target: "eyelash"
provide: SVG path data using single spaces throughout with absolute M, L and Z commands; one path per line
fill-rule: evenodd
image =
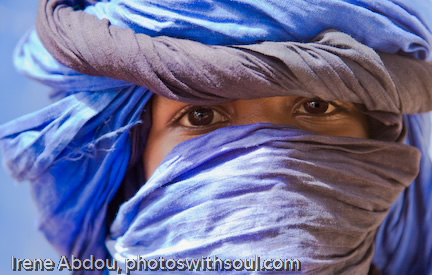
M 294 116 L 300 116 L 320 118 L 326 118 L 334 115 L 340 112 L 350 111 L 342 105 L 337 103 L 336 101 L 326 101 L 319 98 L 301 98 L 298 102 L 294 103 L 292 109 L 294 110 L 290 113 Z M 222 109 L 219 105 L 215 106 L 210 105 L 206 106 L 196 105 L 187 105 L 177 112 L 175 116 L 171 120 L 168 124 L 173 127 L 178 126 L 180 121 L 187 115 L 191 112 L 200 108 L 205 107 L 212 109 L 216 112 L 225 117 L 229 117 L 226 110 L 220 110 Z M 299 109 L 303 107 L 306 102 L 310 102 L 312 101 L 322 101 L 327 103 L 336 109 L 329 113 L 317 114 L 303 112 L 298 112 Z M 218 128 L 221 123 L 215 123 L 210 125 L 198 126 L 194 127 L 182 126 L 190 129 L 201 130 L 208 130 L 214 128 Z
M 220 113 L 221 116 L 228 117 L 227 112 L 226 110 L 222 110 L 219 107 L 210 105 L 206 106 L 196 105 L 187 105 L 177 112 L 176 114 L 169 123 L 170 126 L 175 126 L 179 124 L 179 123 L 183 117 L 187 115 L 191 112 L 198 109 L 203 107 L 207 107 L 214 110 L 216 112 Z M 187 127 L 190 128 L 202 128 L 200 129 L 213 128 L 220 124 L 218 123 L 217 123 L 205 126 L 193 127 Z M 188 126 L 183 126 L 186 127 Z
M 324 118 L 327 117 L 332 116 L 340 112 L 350 111 L 349 110 L 341 104 L 340 104 L 336 101 L 326 101 L 321 99 L 317 97 L 318 98 L 303 98 L 294 104 L 293 105 L 293 109 L 292 114 L 295 116 L 299 116 L 320 117 Z M 329 106 L 333 106 L 334 110 L 328 113 L 320 113 L 316 114 L 312 113 L 304 113 L 298 112 L 299 109 L 304 108 L 304 104 L 308 102 L 312 102 L 313 101 L 319 101 L 326 102 Z

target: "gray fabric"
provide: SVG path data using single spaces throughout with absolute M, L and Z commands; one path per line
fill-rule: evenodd
M 108 20 L 100 20 L 91 15 L 58 5 L 58 1 L 46 1 L 40 1 L 37 22 L 38 33 L 45 46 L 58 61 L 82 73 L 93 75 L 102 75 L 131 82 L 148 88 L 156 93 L 175 100 L 192 103 L 209 103 L 216 104 L 232 100 L 287 95 L 318 97 L 328 101 L 336 99 L 364 104 L 367 110 L 397 113 L 416 113 L 432 110 L 431 98 L 432 88 L 432 64 L 422 61 L 383 53 L 379 55 L 372 49 L 357 42 L 348 35 L 335 31 L 327 31 L 316 37 L 314 42 L 308 43 L 282 42 L 266 42 L 258 44 L 241 46 L 211 46 L 192 41 L 167 37 L 158 37 L 154 38 L 110 25 Z

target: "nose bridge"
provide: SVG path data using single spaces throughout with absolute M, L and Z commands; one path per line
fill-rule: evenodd
M 266 98 L 250 100 L 240 100 L 236 101 L 234 107 L 235 115 L 232 121 L 233 125 L 244 125 L 258 123 L 263 123 L 284 124 L 291 125 L 291 111 L 288 104 L 284 98 L 280 97 L 276 97 L 272 98 Z

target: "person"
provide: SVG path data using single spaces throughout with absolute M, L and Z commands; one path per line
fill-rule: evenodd
M 393 239 L 418 230 L 412 219 L 427 221 L 430 186 L 427 172 L 427 129 L 415 130 L 416 125 L 431 125 L 428 116 L 408 116 L 403 123 L 402 114 L 413 114 L 430 111 L 430 46 L 432 39 L 424 5 L 417 3 L 404 5 L 389 0 L 381 5 L 366 2 L 352 3 L 328 0 L 319 3 L 305 2 L 212 1 L 200 2 L 178 1 L 115 1 L 109 2 L 77 1 L 68 6 L 61 1 L 41 0 L 36 32 L 29 33 L 19 46 L 15 59 L 20 70 L 54 88 L 53 95 L 60 100 L 44 110 L 2 126 L 0 130 L 1 146 L 7 167 L 15 178 L 31 181 L 40 214 L 40 228 L 59 252 L 81 258 L 115 258 L 125 271 L 131 258 L 199 258 L 213 255 L 227 259 L 248 259 L 258 255 L 268 259 L 297 258 L 301 263 L 301 273 L 367 273 L 371 268 L 372 258 L 382 272 L 427 272 L 430 237 L 426 234 L 426 242 L 402 238 L 395 248 Z M 421 193 L 427 199 L 398 197 L 417 175 L 420 166 L 420 175 L 408 194 Z M 403 228 L 395 234 L 387 231 L 400 217 Z M 418 212 L 403 215 L 406 205 L 420 207 Z M 408 131 L 408 143 L 422 149 L 423 159 L 415 148 L 402 144 Z M 418 253 L 411 254 L 396 249 L 407 244 Z M 420 228 L 428 233 L 426 221 Z M 341 14 L 352 15 L 341 20 Z
M 151 176 L 168 152 L 181 142 L 205 134 L 222 127 L 259 123 L 267 123 L 291 125 L 323 135 L 368 138 L 367 118 L 351 103 L 337 101 L 333 102 L 327 102 L 318 98 L 314 99 L 293 96 L 265 98 L 250 100 L 240 100 L 220 105 L 203 106 L 183 103 L 165 98 L 154 94 L 152 101 L 152 126 L 149 132 L 143 156 L 144 172 L 147 179 Z

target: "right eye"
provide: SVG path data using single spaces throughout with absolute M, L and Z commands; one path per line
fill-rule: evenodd
M 312 115 L 319 116 L 330 115 L 338 109 L 333 105 L 333 103 L 332 102 L 328 102 L 320 99 L 319 98 L 313 99 L 309 99 L 305 98 L 297 108 L 295 111 L 298 114 Z
M 182 112 L 181 116 L 177 123 L 182 126 L 187 127 L 191 127 L 191 128 L 211 126 L 219 123 L 228 121 L 228 118 L 220 112 L 213 107 L 209 106 L 191 106 Z

